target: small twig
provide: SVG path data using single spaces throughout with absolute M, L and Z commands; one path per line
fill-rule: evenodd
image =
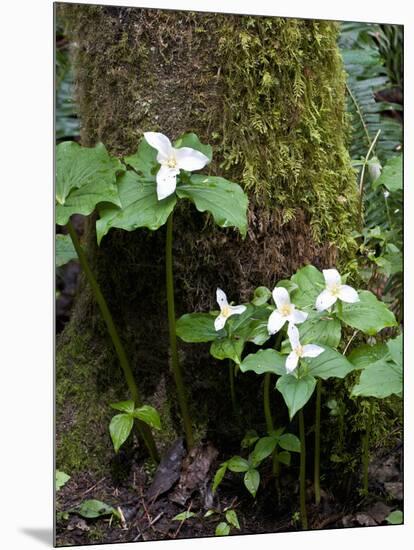
M 358 330 L 355 330 L 353 334 L 347 344 L 343 352 L 343 355 L 345 355 L 350 345 L 357 334 L 358 332 Z
M 104 477 L 88 489 L 82 493 L 81 494 L 79 497 L 80 498 L 82 498 L 89 493 L 94 489 L 106 479 L 106 477 Z
M 178 535 L 185 520 L 185 517 L 180 523 L 175 533 L 172 538 L 175 539 Z M 192 505 L 192 501 L 190 501 L 189 508 L 188 506 L 187 513 L 190 512 Z
M 125 518 L 125 517 L 122 510 L 120 506 L 119 507 L 118 505 L 117 510 L 120 516 L 121 525 L 123 530 L 127 530 L 127 524 Z
M 360 177 L 359 188 L 359 218 L 361 229 L 363 225 L 362 215 L 363 197 L 363 186 L 366 166 L 368 162 L 370 156 L 381 132 L 381 129 L 379 129 L 376 134 L 369 148 L 363 164 Z

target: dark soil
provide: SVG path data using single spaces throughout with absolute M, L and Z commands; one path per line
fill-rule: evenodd
M 67 519 L 57 519 L 56 546 L 84 545 L 89 544 L 205 537 L 214 536 L 217 524 L 225 519 L 224 514 L 226 507 L 230 507 L 236 511 L 240 524 L 240 531 L 233 527 L 230 534 L 251 534 L 284 532 L 300 530 L 297 473 L 297 464 L 282 472 L 279 504 L 271 472 L 271 463 L 263 463 L 261 470 L 262 481 L 255 500 L 248 494 L 238 474 L 227 474 L 215 494 L 211 494 L 211 480 L 219 464 L 229 456 L 217 456 L 212 464 L 208 475 L 201 484 L 190 492 L 185 504 L 175 503 L 178 483 L 157 498 L 148 499 L 148 490 L 154 477 L 154 472 L 145 462 L 133 460 L 128 475 L 121 481 L 115 481 L 117 476 L 113 474 L 98 480 L 87 473 L 73 475 L 67 484 L 57 493 L 57 511 L 68 511 L 87 499 L 98 499 L 122 511 L 123 522 L 108 516 L 96 519 L 84 519 L 75 513 L 70 513 Z M 402 450 L 399 444 L 394 450 L 372 457 L 370 469 L 370 491 L 368 496 L 361 497 L 358 479 L 353 479 L 349 494 L 336 494 L 322 487 L 322 498 L 319 507 L 314 506 L 312 484 L 308 480 L 308 520 L 310 529 L 327 529 L 364 526 L 387 525 L 385 519 L 392 510 L 402 510 Z M 173 520 L 174 516 L 187 510 L 197 515 L 184 521 Z M 218 512 L 205 518 L 206 510 L 214 508 Z M 119 461 L 127 458 L 120 453 Z M 329 479 L 329 487 L 336 485 Z

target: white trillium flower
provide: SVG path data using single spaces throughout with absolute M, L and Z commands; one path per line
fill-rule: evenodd
M 231 315 L 243 313 L 246 309 L 246 306 L 242 305 L 234 306 L 229 305 L 228 302 L 227 297 L 223 290 L 217 288 L 216 294 L 217 302 L 220 307 L 220 314 L 216 318 L 214 322 L 215 330 L 218 331 L 224 327 L 227 320 Z
M 161 200 L 175 192 L 176 186 L 176 177 L 179 173 L 181 169 L 188 171 L 194 171 L 203 168 L 209 161 L 208 157 L 202 153 L 192 148 L 186 147 L 174 148 L 168 138 L 161 133 L 153 132 L 145 132 L 144 136 L 149 145 L 158 151 L 157 160 L 161 165 L 156 177 L 157 185 L 157 192 L 158 200 Z
M 299 359 L 303 357 L 308 357 L 313 358 L 318 356 L 325 351 L 324 348 L 314 344 L 309 344 L 302 346 L 299 340 L 299 332 L 296 326 L 290 323 L 288 327 L 288 335 L 290 343 L 292 350 L 288 356 L 286 360 L 285 366 L 288 373 L 292 373 L 297 367 L 299 362 Z
M 326 287 L 318 296 L 316 302 L 316 310 L 321 311 L 326 310 L 336 302 L 338 298 L 343 302 L 354 303 L 359 301 L 358 295 L 355 289 L 350 286 L 341 284 L 341 277 L 336 269 L 328 269 L 323 271 Z
M 295 305 L 291 303 L 288 291 L 283 287 L 275 287 L 272 293 L 273 298 L 278 308 L 272 312 L 268 320 L 268 324 L 267 326 L 269 334 L 274 334 L 280 330 L 284 325 L 286 321 L 293 324 L 298 324 L 303 322 L 308 318 L 308 313 L 295 309 Z

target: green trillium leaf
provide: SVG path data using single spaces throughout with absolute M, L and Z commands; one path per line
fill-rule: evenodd
M 298 288 L 292 292 L 291 299 L 294 304 L 299 307 L 309 307 L 314 306 L 317 296 L 322 292 L 325 287 L 325 281 L 322 273 L 315 267 L 311 265 L 307 265 L 292 275 L 291 280 Z
M 388 354 L 388 349 L 386 345 L 382 343 L 378 343 L 372 346 L 364 344 L 355 349 L 349 354 L 348 359 L 354 366 L 356 370 L 363 369 L 368 366 L 375 363 L 379 360 L 385 358 Z
M 128 171 L 119 178 L 118 183 L 120 201 L 121 209 L 108 204 L 102 205 L 99 208 L 100 219 L 96 221 L 96 226 L 98 245 L 111 228 L 117 228 L 132 231 L 141 227 L 145 227 L 151 230 L 156 230 L 160 227 L 165 224 L 176 203 L 176 196 L 173 194 L 159 201 L 157 197 L 155 181 L 147 181 L 132 171 Z
M 396 326 L 396 322 L 394 314 L 390 311 L 384 303 L 380 301 L 370 291 L 358 291 L 360 301 L 352 304 L 342 303 L 342 308 L 338 312 L 338 317 L 344 322 L 350 326 L 363 332 L 370 335 L 375 335 L 384 328 Z
M 316 384 L 316 380 L 312 375 L 307 375 L 301 378 L 297 378 L 291 374 L 285 374 L 277 380 L 276 389 L 282 394 L 289 411 L 290 421 L 293 418 L 297 411 L 301 409 L 308 401 L 312 395 Z
M 341 353 L 327 346 L 322 346 L 325 350 L 318 356 L 314 358 L 306 358 L 306 362 L 309 366 L 307 371 L 310 375 L 321 378 L 325 380 L 332 377 L 343 378 L 349 373 L 355 369 L 354 365 L 347 360 Z
M 221 360 L 226 359 L 230 359 L 236 363 L 236 364 L 240 364 L 241 360 L 241 356 L 244 346 L 245 342 L 241 339 L 227 338 L 221 338 L 213 341 L 210 348 L 210 354 L 215 358 Z
M 84 500 L 80 505 L 73 509 L 76 513 L 87 519 L 91 519 L 99 517 L 106 515 L 118 515 L 118 512 L 111 506 L 105 503 L 95 499 Z
M 279 375 L 285 375 L 286 373 L 285 362 L 286 364 L 286 358 L 274 349 L 268 349 L 264 350 L 261 350 L 254 354 L 250 354 L 246 357 L 245 357 L 240 366 L 240 370 L 243 372 L 252 371 L 258 374 L 262 374 L 269 372 Z
M 247 232 L 247 209 L 248 201 L 247 196 L 239 185 L 220 177 L 211 176 L 196 174 L 192 174 L 189 183 L 180 182 L 177 186 L 176 193 L 179 198 L 186 198 L 192 201 L 195 205 L 198 211 L 203 212 L 207 211 L 213 216 L 215 223 L 221 227 L 237 227 L 244 238 Z
M 371 364 L 362 370 L 358 384 L 353 387 L 351 394 L 353 396 L 358 396 L 384 398 L 394 394 L 401 395 L 403 378 L 402 366 L 390 361 L 381 359 L 375 363 Z
M 209 145 L 201 143 L 198 137 L 195 133 L 186 133 L 179 137 L 174 144 L 174 148 L 189 147 L 198 151 L 202 153 L 207 156 L 210 163 L 212 159 L 212 147 Z
M 296 452 L 300 452 L 300 441 L 298 437 L 293 434 L 289 433 L 287 433 L 280 436 L 278 442 L 279 446 L 283 449 L 287 451 Z
M 252 302 L 253 305 L 258 306 L 265 305 L 263 304 L 267 303 L 271 296 L 271 292 L 267 287 L 261 286 L 254 290 L 254 296 Z
M 78 258 L 76 251 L 71 240 L 70 235 L 57 234 L 56 237 L 55 255 L 56 267 L 62 266 L 66 264 L 70 261 Z
M 176 333 L 183 341 L 191 343 L 208 342 L 224 337 L 226 333 L 224 329 L 217 331 L 215 330 L 214 323 L 215 317 L 208 313 L 189 313 L 191 314 L 186 314 L 179 318 L 176 323 Z
M 133 411 L 133 416 L 138 419 L 147 424 L 153 428 L 157 429 L 161 429 L 161 424 L 160 417 L 157 411 L 154 407 L 148 405 L 144 405 L 137 408 Z
M 251 468 L 245 473 L 244 478 L 244 482 L 245 486 L 250 493 L 251 493 L 253 497 L 255 497 L 260 483 L 260 476 L 259 471 L 253 468 Z
M 375 181 L 372 185 L 373 189 L 375 189 L 382 185 L 390 192 L 394 192 L 402 189 L 403 177 L 403 155 L 398 155 L 388 160 L 383 168 L 380 176 Z
M 401 334 L 395 338 L 388 341 L 386 345 L 392 359 L 397 365 L 402 366 L 403 362 L 403 343 L 402 336 Z
M 115 452 L 118 452 L 119 449 L 128 437 L 132 429 L 134 420 L 132 415 L 124 413 L 114 416 L 110 422 L 109 429 L 112 441 L 114 446 Z
M 135 406 L 134 401 L 130 400 L 126 401 L 124 401 L 110 404 L 111 407 L 116 410 L 123 412 L 132 414 L 134 411 Z
M 311 312 L 306 321 L 298 325 L 300 341 L 302 345 L 316 343 L 322 346 L 325 345 L 335 348 L 338 346 L 341 340 L 341 324 L 339 320 L 330 316 L 327 312 L 315 313 Z
M 125 163 L 133 168 L 142 179 L 153 182 L 154 186 L 156 186 L 156 174 L 160 166 L 157 160 L 157 150 L 150 146 L 146 140 L 142 137 L 137 150 L 134 154 L 124 158 Z
M 94 210 L 97 204 L 104 202 L 120 205 L 116 180 L 117 174 L 126 170 L 118 159 L 110 157 L 103 144 L 99 144 L 92 148 L 83 147 L 75 142 L 61 142 L 57 147 L 56 154 L 56 224 L 65 225 L 72 214 L 88 215 Z

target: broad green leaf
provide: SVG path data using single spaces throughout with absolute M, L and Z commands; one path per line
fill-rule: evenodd
M 306 362 L 308 366 L 307 374 L 324 379 L 325 380 L 332 377 L 343 378 L 350 372 L 354 370 L 354 365 L 347 360 L 346 357 L 337 351 L 327 346 L 321 346 L 325 349 L 320 355 L 314 358 L 306 358 Z
M 280 447 L 287 451 L 296 452 L 300 452 L 300 441 L 298 437 L 293 434 L 289 433 L 287 433 L 280 436 L 279 439 L 278 443 Z
M 93 211 L 98 203 L 106 202 L 120 205 L 116 180 L 116 174 L 125 170 L 122 164 L 118 159 L 109 156 L 104 145 L 100 143 L 93 148 L 82 147 L 76 142 L 61 142 L 57 147 L 56 156 L 56 224 L 65 225 L 73 213 L 87 215 Z
M 189 511 L 185 511 L 183 512 L 178 514 L 172 518 L 172 521 L 184 521 L 192 517 L 194 517 L 197 515 L 193 512 Z
M 364 344 L 355 349 L 349 354 L 348 359 L 354 366 L 356 370 L 358 369 L 362 369 L 370 365 L 375 363 L 379 360 L 384 358 L 388 354 L 388 350 L 386 345 L 382 343 L 378 343 L 372 346 Z
M 394 314 L 390 311 L 384 303 L 380 301 L 370 291 L 361 291 L 358 293 L 360 301 L 352 304 L 342 303 L 342 308 L 338 312 L 338 317 L 348 325 L 370 335 L 374 335 L 384 328 L 396 326 L 396 322 Z
M 134 401 L 130 400 L 126 401 L 124 401 L 110 404 L 111 407 L 116 410 L 123 412 L 132 414 L 134 411 L 135 406 Z
M 253 468 L 251 468 L 245 473 L 244 478 L 244 482 L 245 486 L 252 495 L 254 497 L 255 497 L 260 483 L 260 476 L 259 471 Z
M 297 411 L 301 409 L 309 400 L 315 388 L 316 380 L 313 376 L 307 375 L 299 379 L 291 374 L 285 374 L 277 380 L 276 389 L 282 394 L 289 411 L 290 421 L 293 418 Z
M 286 289 L 289 293 L 290 294 L 292 293 L 299 288 L 297 284 L 291 280 L 289 279 L 283 279 L 285 280 L 280 280 L 276 285 L 276 287 L 282 287 Z
M 299 270 L 291 277 L 291 281 L 297 285 L 298 289 L 291 293 L 291 298 L 292 302 L 299 307 L 314 306 L 317 296 L 321 293 L 325 286 L 325 283 L 323 275 L 318 269 L 311 265 L 307 265 Z
M 60 490 L 67 482 L 69 480 L 71 476 L 62 471 L 56 470 L 55 475 L 55 483 L 56 491 Z
M 124 162 L 133 168 L 137 172 L 139 176 L 147 181 L 151 181 L 156 187 L 156 174 L 160 167 L 159 163 L 157 161 L 157 151 L 149 145 L 145 138 L 142 138 L 135 153 L 124 158 Z
M 283 452 L 279 452 L 277 456 L 278 456 L 279 463 L 280 462 L 288 466 L 290 466 L 291 460 L 291 455 L 289 451 L 281 451 Z
M 386 344 L 389 352 L 392 359 L 397 365 L 402 366 L 403 362 L 403 351 L 402 347 L 403 343 L 402 338 L 402 334 L 393 339 L 389 340 Z
M 264 306 L 255 307 L 250 304 L 248 304 L 244 313 L 240 315 L 235 315 L 230 318 L 228 322 L 228 331 L 232 336 L 236 336 L 246 341 L 254 342 L 257 345 L 261 345 L 270 338 L 267 328 L 268 317 L 271 311 L 268 306 L 262 307 Z
M 242 441 L 241 442 L 241 447 L 242 449 L 247 448 L 254 444 L 259 438 L 258 433 L 254 430 L 248 430 L 245 435 Z
M 403 512 L 400 510 L 393 510 L 385 519 L 388 524 L 395 525 L 402 524 L 403 522 Z
M 111 228 L 117 228 L 132 231 L 141 227 L 145 227 L 151 230 L 156 230 L 166 223 L 168 217 L 173 210 L 176 203 L 176 196 L 173 194 L 162 200 L 158 200 L 156 192 L 156 186 L 155 181 L 147 181 L 132 171 L 128 171 L 118 179 L 118 184 L 120 203 L 120 209 L 108 204 L 101 205 L 99 208 L 100 219 L 97 220 L 96 226 L 98 245 Z
M 111 506 L 105 503 L 98 500 L 92 499 L 83 501 L 80 505 L 73 509 L 78 514 L 86 518 L 95 518 L 106 515 L 118 515 L 118 512 Z
M 254 354 L 250 354 L 246 357 L 245 357 L 240 366 L 240 370 L 243 372 L 252 371 L 258 374 L 269 372 L 279 375 L 283 375 L 286 374 L 286 370 L 285 366 L 286 358 L 274 349 L 267 349 L 265 350 L 260 350 Z
M 249 468 L 250 467 L 248 462 L 244 459 L 239 456 L 234 456 L 228 461 L 227 465 L 228 469 L 233 472 L 246 472 Z
M 144 405 L 138 408 L 133 411 L 133 416 L 139 419 L 147 424 L 153 428 L 160 430 L 161 428 L 161 423 L 159 415 L 157 411 L 154 407 L 148 405 Z
M 398 155 L 388 160 L 382 170 L 381 174 L 377 180 L 373 183 L 372 187 L 375 189 L 382 185 L 386 188 L 391 192 L 394 192 L 402 189 L 403 177 L 403 155 Z
M 217 488 L 221 482 L 227 470 L 228 466 L 228 462 L 226 462 L 222 464 L 221 465 L 216 472 L 214 477 L 212 489 L 212 493 L 214 494 Z
M 225 522 L 220 522 L 216 527 L 215 531 L 215 535 L 218 536 L 225 536 L 229 535 L 230 531 L 230 525 Z
M 220 177 L 192 174 L 190 179 L 190 183 L 179 183 L 176 189 L 176 193 L 179 198 L 186 198 L 192 201 L 200 212 L 208 211 L 213 216 L 215 223 L 222 227 L 234 227 L 238 228 L 243 237 L 247 234 L 247 209 L 248 201 L 247 196 L 239 185 Z
M 240 526 L 236 512 L 233 510 L 227 510 L 225 514 L 226 519 L 228 523 L 238 529 L 240 529 Z
M 267 287 L 261 286 L 254 290 L 254 296 L 252 300 L 252 303 L 256 306 L 264 305 L 264 304 L 268 302 L 268 301 L 271 296 L 271 292 Z
M 70 235 L 57 234 L 56 237 L 55 255 L 56 267 L 64 265 L 70 261 L 78 258 L 77 254 L 73 245 Z
M 250 460 L 253 466 L 257 466 L 266 458 L 272 454 L 278 442 L 278 438 L 273 436 L 266 436 L 259 439 L 256 444 L 254 449 L 250 456 Z
M 400 395 L 402 391 L 402 365 L 398 365 L 393 362 L 382 359 L 370 365 L 361 371 L 359 382 L 352 390 L 351 395 L 356 396 L 383 398 L 387 397 L 393 394 Z
M 230 359 L 236 363 L 236 364 L 240 364 L 241 360 L 241 356 L 244 346 L 244 342 L 241 338 L 237 340 L 232 338 L 221 338 L 213 341 L 210 347 L 210 354 L 215 358 L 221 360 L 226 359 Z
M 314 313 L 310 314 L 307 320 L 297 326 L 299 332 L 301 345 L 310 344 L 308 343 L 315 344 L 326 345 L 335 348 L 339 345 L 341 338 L 341 324 L 339 320 L 331 317 L 325 312 L 323 313 Z
M 176 327 L 176 333 L 183 341 L 193 343 L 205 342 L 212 341 L 224 336 L 226 334 L 224 330 L 216 331 L 214 325 L 215 317 L 207 313 L 191 313 L 184 315 L 177 320 Z
M 206 155 L 211 163 L 212 157 L 212 148 L 210 145 L 201 143 L 198 137 L 195 133 L 186 133 L 179 137 L 174 144 L 174 148 L 189 147 L 198 151 Z
M 132 429 L 134 420 L 131 414 L 120 414 L 114 416 L 111 420 L 109 427 L 111 437 L 114 447 L 116 453 L 119 449 L 128 437 Z

